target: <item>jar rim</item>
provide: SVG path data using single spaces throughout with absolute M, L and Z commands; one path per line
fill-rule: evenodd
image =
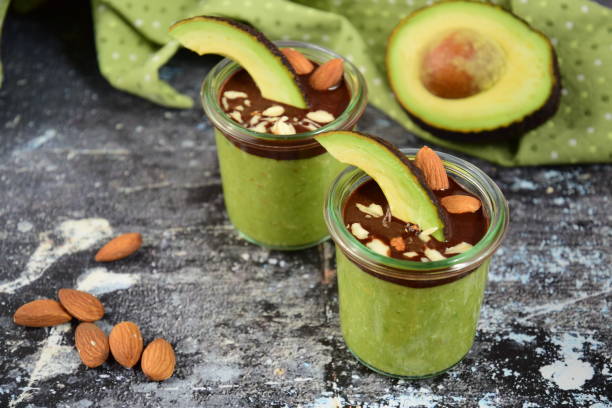
M 347 107 L 339 116 L 332 121 L 314 130 L 293 135 L 278 135 L 255 132 L 233 121 L 223 110 L 219 103 L 218 95 L 221 88 L 233 73 L 240 69 L 240 65 L 229 58 L 225 58 L 213 67 L 202 83 L 200 94 L 202 104 L 204 111 L 215 127 L 224 133 L 247 143 L 286 142 L 290 145 L 292 141 L 304 146 L 304 142 L 318 145 L 314 136 L 328 131 L 351 127 L 355 124 L 365 109 L 367 102 L 367 86 L 362 74 L 354 64 L 340 55 L 324 47 L 314 44 L 296 41 L 273 41 L 277 47 L 289 47 L 298 49 L 308 57 L 319 63 L 335 58 L 342 58 L 344 62 L 344 79 L 348 84 L 351 94 Z M 285 146 L 274 146 L 274 148 L 281 148 Z
M 507 201 L 498 186 L 484 172 L 474 165 L 460 158 L 444 153 L 438 152 L 449 174 L 461 179 L 461 184 L 480 198 L 484 210 L 488 216 L 489 225 L 485 234 L 472 248 L 465 252 L 439 261 L 424 262 L 398 259 L 382 255 L 371 250 L 354 237 L 345 226 L 342 213 L 346 199 L 357 187 L 370 178 L 366 173 L 352 165 L 338 175 L 330 187 L 326 198 L 324 214 L 326 223 L 335 243 L 351 261 L 357 263 L 360 267 L 368 269 L 383 276 L 397 280 L 414 280 L 425 281 L 446 279 L 462 275 L 473 270 L 488 259 L 500 245 L 507 231 L 509 220 L 509 210 Z M 418 149 L 404 147 L 401 151 L 412 161 Z

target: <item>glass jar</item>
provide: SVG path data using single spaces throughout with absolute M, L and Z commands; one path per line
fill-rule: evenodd
M 347 229 L 343 220 L 344 203 L 353 191 L 370 178 L 363 171 L 350 166 L 337 177 L 326 198 L 325 219 L 336 246 L 340 323 L 345 343 L 356 358 L 366 366 L 382 374 L 404 378 L 426 378 L 441 374 L 462 360 L 473 345 L 491 257 L 503 239 L 508 225 L 509 213 L 507 202 L 496 184 L 477 167 L 463 160 L 447 154 L 439 153 L 448 173 L 469 192 L 480 198 L 489 225 L 483 238 L 467 252 L 440 261 L 422 262 L 396 259 L 378 254 L 359 242 Z M 412 161 L 417 149 L 402 149 Z
M 324 222 L 322 212 L 326 192 L 333 180 L 345 166 L 329 155 L 313 137 L 325 131 L 353 129 L 364 110 L 367 102 L 367 92 L 364 78 L 356 67 L 348 61 L 344 60 L 344 78 L 350 93 L 350 99 L 346 110 L 333 121 L 313 131 L 291 135 L 275 135 L 254 132 L 235 122 L 225 113 L 220 105 L 220 93 L 227 80 L 241 67 L 230 59 L 224 59 L 212 69 L 203 82 L 201 93 L 201 98 L 204 110 L 215 127 L 215 136 L 225 204 L 229 218 L 236 229 L 249 241 L 271 249 L 292 250 L 313 246 L 327 239 L 329 234 Z M 275 43 L 279 47 L 293 47 L 315 62 L 321 64 L 340 55 L 322 47 L 300 42 L 280 41 Z

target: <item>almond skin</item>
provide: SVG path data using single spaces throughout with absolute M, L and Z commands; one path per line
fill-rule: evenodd
M 150 379 L 154 381 L 163 381 L 172 376 L 175 366 L 175 354 L 171 344 L 162 338 L 158 338 L 147 345 L 142 355 L 141 366 L 143 373 Z
M 415 159 L 415 164 L 422 172 L 429 187 L 433 190 L 444 190 L 449 188 L 448 176 L 445 169 L 442 161 L 438 155 L 430 148 L 424 145 L 417 153 Z
M 14 322 L 18 325 L 30 327 L 44 327 L 53 326 L 69 322 L 73 318 L 62 306 L 59 302 L 51 299 L 40 299 L 25 304 L 18 308 L 13 317 Z
M 401 236 L 399 237 L 395 237 L 390 240 L 390 245 L 396 249 L 398 251 L 405 251 L 406 247 L 405 243 L 402 237 Z
M 82 362 L 88 367 L 92 368 L 100 366 L 107 360 L 109 353 L 109 342 L 105 333 L 96 325 L 92 323 L 80 323 L 77 327 L 75 333 L 75 344 Z
M 343 60 L 339 58 L 335 58 L 326 62 L 318 67 L 311 76 L 309 80 L 309 83 L 312 88 L 319 91 L 325 91 L 337 84 L 341 79 L 343 75 Z
M 476 212 L 481 206 L 481 202 L 476 198 L 471 196 L 463 195 L 452 195 L 441 198 L 441 203 L 444 208 L 450 213 L 454 214 L 471 213 Z
M 86 292 L 66 288 L 58 290 L 58 298 L 63 307 L 74 317 L 81 321 L 88 322 L 93 322 L 102 318 L 105 312 L 103 304 L 94 296 Z
M 142 235 L 139 233 L 127 233 L 118 236 L 111 240 L 100 249 L 95 256 L 95 260 L 98 262 L 110 262 L 125 258 L 139 249 L 142 244 Z
M 110 350 L 114 358 L 118 363 L 126 368 L 132 368 L 139 360 L 143 350 L 143 340 L 139 328 L 134 322 L 124 321 L 114 326 L 109 335 L 109 342 Z
M 296 50 L 292 48 L 282 48 L 281 51 L 287 59 L 292 67 L 298 75 L 304 75 L 308 74 L 313 71 L 314 67 L 311 61 L 306 58 L 303 54 Z

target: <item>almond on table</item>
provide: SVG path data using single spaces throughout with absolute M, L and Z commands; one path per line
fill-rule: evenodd
M 73 318 L 62 306 L 59 302 L 51 299 L 40 299 L 32 301 L 21 306 L 14 314 L 13 319 L 15 324 L 30 327 L 44 327 L 53 326 L 69 322 Z
M 95 256 L 95 260 L 98 262 L 111 262 L 125 258 L 137 251 L 142 246 L 142 235 L 139 233 L 127 233 L 118 236 L 111 240 L 100 249 Z
M 114 358 L 118 363 L 126 368 L 132 368 L 140 359 L 143 349 L 143 339 L 139 328 L 134 322 L 124 321 L 114 326 L 109 335 L 109 342 L 110 350 Z
M 63 307 L 74 317 L 84 322 L 92 322 L 100 319 L 104 316 L 105 310 L 103 305 L 98 298 L 86 292 L 73 289 L 67 289 L 66 288 L 58 290 L 58 297 Z
M 108 338 L 104 332 L 98 326 L 93 323 L 84 322 L 79 324 L 76 329 L 75 334 L 75 344 L 82 362 L 88 367 L 93 368 L 100 366 L 107 360 L 110 349 Z
M 150 379 L 154 381 L 163 381 L 171 377 L 174 371 L 176 360 L 174 351 L 172 345 L 162 338 L 158 338 L 149 343 L 142 354 L 141 367 L 144 374 Z

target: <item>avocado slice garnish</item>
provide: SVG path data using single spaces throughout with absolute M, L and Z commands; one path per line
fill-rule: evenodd
M 386 55 L 387 72 L 390 84 L 398 100 L 415 123 L 432 134 L 452 140 L 479 141 L 487 142 L 519 136 L 545 122 L 556 112 L 560 99 L 560 78 L 555 50 L 548 38 L 508 11 L 492 4 L 463 0 L 449 0 L 416 11 L 405 18 L 396 26 L 388 40 Z
M 445 241 L 445 214 L 436 197 L 427 185 L 421 172 L 411 161 L 394 146 L 383 139 L 373 136 L 350 131 L 331 131 L 315 136 L 316 140 L 334 157 L 341 162 L 358 167 L 370 176 L 380 187 L 388 202 L 391 213 L 394 217 L 408 223 L 417 225 L 423 231 L 435 228 L 432 236 L 441 241 Z
M 169 28 L 170 35 L 177 40 L 185 47 L 201 55 L 208 54 L 217 54 L 231 59 L 235 61 L 250 74 L 264 98 L 296 107 L 302 109 L 308 109 L 308 103 L 304 92 L 297 80 L 297 75 L 285 57 L 275 45 L 260 32 L 249 26 L 226 18 L 207 16 L 198 16 L 178 21 Z

